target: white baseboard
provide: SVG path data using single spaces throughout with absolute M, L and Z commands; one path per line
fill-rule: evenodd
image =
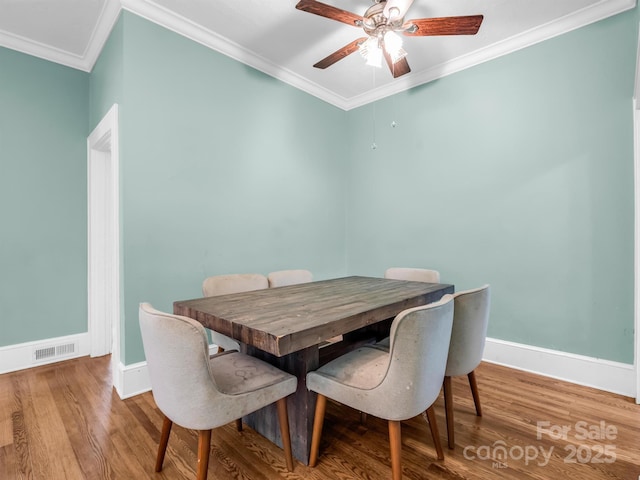
M 113 379 L 114 383 L 114 387 L 122 400 L 151 390 L 151 384 L 148 372 L 146 361 L 125 366 L 121 362 L 114 371 L 115 373 Z M 209 345 L 210 355 L 217 352 L 217 345 Z
M 114 387 L 122 400 L 151 390 L 151 384 L 146 361 L 124 366 L 121 362 L 118 368 L 118 373 L 114 377 Z
M 48 339 L 29 342 L 2 347 L 0 347 L 0 374 L 6 373 L 53 363 L 83 356 L 88 356 L 90 353 L 90 340 L 88 332 L 84 333 Z M 46 355 L 36 360 L 34 353 L 37 351 L 48 351 L 53 352 L 51 356 Z
M 483 357 L 484 361 L 538 374 L 635 398 L 636 394 L 636 373 L 633 365 L 600 359 L 491 338 L 487 338 Z M 90 343 L 88 333 L 73 335 L 3 347 L 0 347 L 0 374 L 90 355 Z M 135 364 L 114 366 L 114 387 L 122 400 L 151 390 L 151 386 L 146 362 L 140 362 Z M 40 349 L 70 344 L 74 344 L 74 352 L 40 360 L 34 360 L 33 351 Z M 217 347 L 210 344 L 210 350 L 214 353 Z
M 636 375 L 634 365 L 616 362 L 517 343 L 487 337 L 483 357 L 484 361 L 538 374 L 634 398 L 636 394 Z
M 0 348 L 0 374 L 31 368 L 90 355 L 90 336 L 87 331 L 85 333 L 42 340 L 7 346 Z M 148 375 L 146 361 L 135 364 L 124 366 L 121 362 L 118 366 L 112 365 L 114 387 L 119 395 L 123 399 L 151 390 L 150 381 Z M 34 351 L 52 348 L 55 352 L 55 347 L 73 345 L 73 353 L 62 348 L 62 353 L 51 357 L 38 360 L 34 359 Z

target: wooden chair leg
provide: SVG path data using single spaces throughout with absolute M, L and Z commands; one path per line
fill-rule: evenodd
M 294 469 L 294 466 L 292 452 L 288 417 L 287 406 L 287 398 L 283 398 L 277 401 L 277 406 L 281 435 L 287 468 L 291 473 Z
M 424 413 L 429 425 L 434 444 L 436 451 L 438 460 L 444 460 L 444 455 L 440 440 L 434 407 L 431 405 Z
M 449 449 L 454 449 L 455 445 L 454 432 L 454 421 L 453 406 L 452 389 L 451 376 L 445 376 L 443 384 L 445 405 L 445 410 L 447 429 L 448 445 Z
M 363 412 L 360 412 L 360 423 L 363 425 L 365 425 L 367 421 L 367 413 Z
M 242 419 L 238 419 L 234 422 L 236 423 L 236 428 L 238 432 L 242 432 L 243 430 L 243 428 Z
M 210 454 L 211 435 L 212 431 L 210 430 L 199 430 L 197 462 L 197 480 L 206 480 L 208 473 L 208 466 Z
M 392 471 L 392 480 L 401 480 L 402 476 L 401 455 L 401 421 L 390 421 L 388 422 L 389 426 L 389 431 L 390 451 Z
M 477 416 L 482 416 L 482 411 L 479 397 L 479 393 L 475 376 L 475 372 L 473 371 L 468 374 L 468 377 L 471 390 L 476 410 Z
M 316 467 L 319 451 L 320 437 L 321 437 L 326 407 L 326 397 L 320 394 L 317 395 L 317 396 L 313 428 L 312 439 L 309 463 L 309 467 Z
M 162 469 L 163 463 L 170 434 L 173 423 L 168 417 L 164 416 L 163 424 L 162 428 L 160 441 L 159 443 L 156 462 L 155 469 L 156 472 L 160 472 Z

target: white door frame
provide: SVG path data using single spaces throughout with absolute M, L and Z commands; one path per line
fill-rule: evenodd
M 118 105 L 114 104 L 87 139 L 88 157 L 88 189 L 88 328 L 91 345 L 90 352 L 92 357 L 105 355 L 111 353 L 113 384 L 117 390 L 120 383 L 120 322 L 121 316 L 120 293 L 119 177 Z
M 640 35 L 639 33 L 636 67 L 635 85 L 633 103 L 633 124 L 634 158 L 634 289 L 633 287 L 634 295 L 634 366 L 636 374 L 636 403 L 640 405 L 640 291 Z
M 634 351 L 634 366 L 636 374 L 636 403 L 640 404 L 640 315 L 640 225 L 640 102 L 634 98 L 634 108 L 633 112 L 634 126 L 634 234 L 634 332 L 635 346 Z M 640 95 L 640 90 L 635 91 Z

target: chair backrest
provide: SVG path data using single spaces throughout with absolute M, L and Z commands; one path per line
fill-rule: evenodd
M 210 414 L 212 400 L 219 394 L 209 366 L 209 351 L 204 327 L 199 323 L 189 318 L 160 312 L 147 303 L 141 303 L 139 310 L 139 320 L 146 359 L 154 398 L 161 411 L 173 421 L 187 428 L 201 429 L 200 422 Z
M 223 295 L 249 291 L 265 289 L 269 287 L 267 277 L 261 274 L 249 273 L 245 274 L 233 274 L 210 276 L 203 281 L 202 289 L 204 297 Z
M 386 270 L 384 277 L 390 279 L 413 281 L 417 281 L 429 283 L 440 283 L 440 275 L 438 271 L 429 269 L 415 268 L 391 267 Z
M 305 283 L 313 282 L 313 275 L 309 270 L 299 269 L 294 269 L 292 270 L 284 270 L 272 272 L 267 275 L 269 286 L 271 288 L 291 285 Z
M 463 291 L 454 294 L 454 314 L 453 327 L 446 371 L 446 376 L 466 375 L 475 369 L 479 364 L 482 358 L 486 337 L 490 307 L 490 285 L 485 285 L 479 288 Z
M 443 383 L 452 328 L 454 308 L 452 295 L 446 295 L 439 301 L 426 305 L 405 310 L 396 316 L 392 323 L 390 337 L 389 365 L 386 376 L 380 385 L 380 398 L 388 399 L 391 412 L 388 419 L 404 420 L 420 414 L 437 399 Z

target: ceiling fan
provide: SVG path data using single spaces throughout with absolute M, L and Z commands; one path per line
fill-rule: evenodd
M 325 69 L 359 49 L 369 65 L 381 66 L 381 59 L 384 57 L 394 79 L 411 71 L 406 58 L 406 52 L 402 47 L 402 39 L 398 34 L 410 36 L 473 35 L 477 33 L 483 20 L 483 15 L 459 16 L 404 20 L 405 15 L 414 0 L 373 0 L 374 4 L 361 16 L 315 0 L 300 0 L 296 7 L 297 9 L 334 20 L 363 29 L 367 36 L 356 39 L 313 65 L 315 68 Z

